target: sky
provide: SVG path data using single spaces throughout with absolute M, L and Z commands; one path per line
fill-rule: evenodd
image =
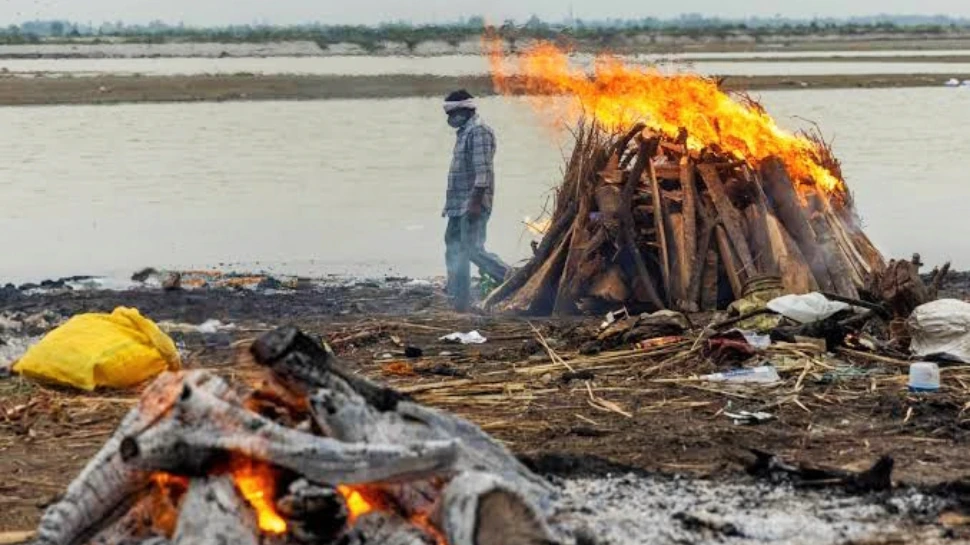
M 452 0 L 70 0 L 0 0 L 0 22 L 4 25 L 30 20 L 59 18 L 80 22 L 100 22 L 121 20 L 132 23 L 145 22 L 157 19 L 172 23 L 182 21 L 191 25 L 212 25 L 263 22 L 277 24 L 291 24 L 317 21 L 330 24 L 368 24 L 394 20 L 408 20 L 418 23 L 447 22 L 463 16 L 482 15 L 497 23 L 509 17 L 523 21 L 533 14 L 545 19 L 560 20 L 569 15 L 571 5 L 576 16 L 583 19 L 674 17 L 682 13 L 696 12 L 709 16 L 740 17 L 752 16 L 821 17 L 844 17 L 856 15 L 895 14 L 944 15 L 970 17 L 970 0 L 680 0 L 676 2 L 652 2 L 648 0 Z

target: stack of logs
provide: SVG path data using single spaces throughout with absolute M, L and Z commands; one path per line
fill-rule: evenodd
M 245 394 L 222 379 L 204 371 L 165 374 L 152 384 L 112 437 L 40 521 L 35 545 L 112 545 L 122 543 L 193 545 L 224 543 L 244 545 L 358 545 L 381 543 L 388 545 L 545 545 L 574 542 L 568 529 L 553 530 L 547 523 L 557 491 L 549 482 L 529 471 L 506 449 L 473 424 L 450 414 L 417 404 L 400 394 L 346 371 L 318 342 L 294 329 L 284 328 L 265 335 L 252 346 L 253 357 L 268 370 L 264 385 Z M 249 505 L 233 467 L 262 467 L 272 478 L 256 491 L 264 510 L 273 505 L 286 525 L 269 534 L 259 529 L 255 504 Z M 353 514 L 339 489 L 350 487 L 371 506 L 371 511 Z
M 625 134 L 608 134 L 594 124 L 580 127 L 563 184 L 559 189 L 550 226 L 530 262 L 512 275 L 485 300 L 485 307 L 505 312 L 538 315 L 601 311 L 621 304 L 642 311 L 670 308 L 686 311 L 713 310 L 743 296 L 747 281 L 763 277 L 779 277 L 787 293 L 822 291 L 856 299 L 872 277 L 886 266 L 883 257 L 859 227 L 849 194 L 841 187 L 827 192 L 810 180 L 792 180 L 782 159 L 772 158 L 755 165 L 711 146 L 699 151 L 688 150 L 686 131 L 671 139 L 640 124 Z M 833 162 L 830 169 L 839 177 L 838 165 L 820 142 L 819 157 Z

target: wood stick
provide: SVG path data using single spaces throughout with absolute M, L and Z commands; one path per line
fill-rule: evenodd
M 730 260 L 740 259 L 740 269 L 734 270 L 732 274 L 740 280 L 741 273 L 746 277 L 752 276 L 758 272 L 753 260 L 752 254 L 741 227 L 737 210 L 730 201 L 716 168 L 709 164 L 702 164 L 697 166 L 718 213 L 720 224 L 723 228 L 734 249 L 735 254 L 728 256 L 721 255 L 727 265 Z M 741 297 L 740 292 L 735 292 L 736 297 Z
M 560 276 L 558 288 L 552 310 L 554 314 L 571 314 L 575 309 L 573 286 L 574 280 L 578 273 L 584 252 L 584 243 L 588 240 L 587 223 L 591 207 L 590 199 L 583 196 L 581 200 L 579 211 L 572 229 L 570 245 L 567 252 L 567 256 Z
M 773 203 L 773 208 L 781 222 L 797 244 L 807 261 L 816 282 L 821 289 L 828 291 L 834 290 L 833 280 L 829 272 L 824 255 L 804 209 L 797 194 L 783 162 L 776 158 L 771 158 L 762 165 L 761 171 L 764 191 Z
M 718 305 L 719 295 L 719 278 L 720 262 L 719 253 L 716 247 L 711 247 L 705 257 L 705 263 L 701 283 L 702 289 L 700 297 L 700 302 L 702 310 L 716 310 Z M 716 241 L 716 224 L 712 222 L 710 231 L 712 241 Z
M 561 237 L 573 223 L 579 206 L 575 203 L 571 203 L 566 212 L 557 219 L 543 238 L 533 258 L 523 267 L 515 271 L 512 276 L 490 294 L 483 303 L 483 308 L 490 309 L 527 283 L 533 275 L 543 264 L 558 245 Z
M 205 471 L 213 455 L 221 453 L 236 454 L 291 470 L 315 482 L 355 484 L 420 479 L 437 475 L 451 468 L 457 455 L 457 443 L 436 441 L 395 446 L 380 444 L 350 444 L 305 433 L 281 426 L 240 406 L 220 399 L 192 385 L 200 379 L 223 381 L 201 370 L 187 373 L 175 407 L 142 431 L 125 438 L 120 447 L 121 458 L 128 464 L 141 470 L 188 474 Z
M 633 260 L 637 277 L 634 287 L 638 300 L 652 304 L 658 309 L 662 309 L 666 307 L 657 292 L 652 278 L 647 268 L 646 263 L 637 245 L 637 240 L 631 207 L 632 197 L 646 168 L 650 163 L 651 147 L 654 151 L 658 140 L 654 140 L 651 144 L 641 141 L 637 161 L 631 171 L 623 191 L 621 213 L 620 242 L 622 247 L 626 249 Z M 654 217 L 659 219 L 660 212 L 659 203 L 655 201 Z
M 661 196 L 659 182 L 657 178 L 653 163 L 652 158 L 648 158 L 648 169 L 654 206 L 654 211 L 655 227 L 657 234 L 657 240 L 660 250 L 660 262 L 664 285 L 668 304 L 672 300 L 670 255 L 664 219 L 666 207 Z
M 547 313 L 552 310 L 554 303 L 556 284 L 554 279 L 561 273 L 571 241 L 571 233 L 567 233 L 541 266 L 532 274 L 531 278 L 506 301 L 497 308 L 502 311 L 523 314 L 538 314 Z
M 751 192 L 755 196 L 752 204 L 748 206 L 745 212 L 752 241 L 758 249 L 757 261 L 762 273 L 772 275 L 779 275 L 781 271 L 778 257 L 784 250 L 784 243 L 779 236 L 772 236 L 773 232 L 769 225 L 770 221 L 767 200 L 762 188 L 762 183 L 759 176 L 745 166 L 744 171 Z
M 735 299 L 740 299 L 743 295 L 743 284 L 739 272 L 740 267 L 737 260 L 734 255 L 727 232 L 722 223 L 715 228 L 715 233 L 721 259 Z
M 702 231 L 703 233 L 700 245 L 696 247 L 695 256 L 692 260 L 694 264 L 688 286 L 687 294 L 689 304 L 698 305 L 703 308 L 701 300 L 701 292 L 705 267 L 704 264 L 710 250 L 712 240 L 714 236 L 715 223 L 706 217 Z M 716 276 L 716 262 L 714 266 Z M 693 311 L 689 307 L 686 311 Z
M 10 532 L 6 532 L 0 533 L 0 545 L 16 545 L 27 542 L 35 536 L 36 532 L 32 531 L 12 531 Z
M 667 230 L 671 235 L 669 247 L 669 257 L 673 269 L 671 275 L 669 299 L 673 308 L 679 308 L 687 299 L 687 286 L 690 278 L 685 276 L 686 262 L 690 259 L 686 252 L 686 238 L 683 213 L 678 211 L 669 211 L 666 215 L 665 224 Z
M 781 247 L 777 254 L 780 272 L 785 290 L 790 293 L 797 294 L 808 293 L 819 290 L 818 285 L 807 261 L 796 243 L 773 212 L 769 212 L 768 219 L 768 226 L 773 245 L 780 241 Z
M 684 242 L 683 251 L 685 258 L 682 262 L 680 269 L 680 273 L 685 294 L 688 300 L 696 303 L 697 299 L 691 297 L 691 289 L 694 271 L 701 266 L 704 253 L 697 252 L 698 241 L 697 216 L 697 200 L 695 174 L 695 168 L 691 158 L 684 156 L 680 164 L 680 182 L 684 196 L 683 205 Z
M 126 464 L 121 455 L 121 445 L 130 434 L 139 432 L 172 410 L 177 401 L 185 375 L 180 373 L 164 373 L 146 389 L 139 404 L 126 415 L 113 435 L 70 485 L 62 498 L 45 512 L 39 524 L 35 544 L 40 545 L 71 545 L 84 543 L 127 511 L 147 489 L 150 484 L 150 475 Z M 215 397 L 226 398 L 232 396 L 225 383 L 195 380 L 193 385 Z
M 860 300 L 856 298 L 847 297 L 832 293 L 822 292 L 825 297 L 834 301 L 841 302 L 869 310 L 873 311 L 885 319 L 892 319 L 892 314 L 883 304 L 872 303 Z

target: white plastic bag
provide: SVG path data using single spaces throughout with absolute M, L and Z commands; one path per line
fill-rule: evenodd
M 809 294 L 799 295 L 787 295 L 774 299 L 767 304 L 767 308 L 790 319 L 803 324 L 811 323 L 824 320 L 842 311 L 853 307 L 845 303 L 830 301 L 820 293 L 814 292 Z
M 925 358 L 933 356 L 965 363 L 970 361 L 970 303 L 952 299 L 942 299 L 921 306 L 914 310 L 907 323 L 912 337 L 911 350 L 917 357 Z
M 441 337 L 439 340 L 448 342 L 459 343 L 466 345 L 471 344 L 483 344 L 487 342 L 487 338 L 483 337 L 477 330 L 466 333 L 457 332 Z

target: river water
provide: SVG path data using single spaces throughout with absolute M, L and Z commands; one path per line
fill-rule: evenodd
M 453 134 L 445 124 L 437 99 L 409 99 L 43 107 L 0 108 L 0 202 L 4 203 L 0 226 L 4 257 L 0 262 L 0 283 L 77 274 L 128 275 L 138 267 L 222 267 L 308 274 L 396 274 L 427 276 L 443 273 L 443 223 L 440 213 Z M 804 126 L 803 118 L 818 122 L 835 146 L 871 237 L 887 255 L 905 256 L 919 250 L 929 264 L 952 258 L 958 267 L 970 267 L 970 240 L 960 234 L 970 230 L 970 185 L 965 162 L 970 153 L 970 90 L 943 89 L 774 91 L 760 94 L 769 111 L 788 127 Z M 543 124 L 523 99 L 482 99 L 481 112 L 499 135 L 497 198 L 489 232 L 489 247 L 511 262 L 527 255 L 531 237 L 522 224 L 525 217 L 536 217 L 561 177 L 563 135 Z
M 489 68 L 485 57 L 468 55 L 446 55 L 425 57 L 409 56 L 330 56 L 207 58 L 203 57 L 165 58 L 21 59 L 0 59 L 0 70 L 13 75 L 61 75 L 130 74 L 151 75 L 243 74 L 342 75 L 424 74 L 443 76 L 487 75 Z M 665 73 L 694 72 L 709 75 L 756 76 L 796 76 L 858 74 L 970 74 L 970 63 L 934 62 L 931 56 L 919 62 L 839 61 L 810 61 L 776 62 L 717 60 L 696 61 L 688 56 L 660 56 L 638 55 L 626 59 L 642 66 L 655 66 Z M 575 55 L 571 58 L 577 65 L 592 66 L 594 57 L 590 55 Z

